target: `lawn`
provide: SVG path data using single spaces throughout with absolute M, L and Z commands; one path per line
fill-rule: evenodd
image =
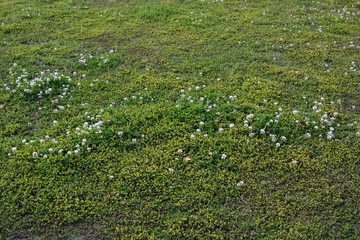
M 258 0 L 123 0 L 1 0 L 0 5 L 0 239 L 360 239 L 360 5 L 359 1 Z

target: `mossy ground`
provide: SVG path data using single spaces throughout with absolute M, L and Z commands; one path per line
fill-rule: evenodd
M 359 107 L 360 94 L 359 61 L 360 3 L 355 1 L 211 1 L 207 0 L 137 1 L 46 1 L 2 0 L 0 7 L 0 238 L 9 239 L 39 238 L 106 239 L 110 238 L 139 239 L 354 239 L 360 238 L 360 181 Z

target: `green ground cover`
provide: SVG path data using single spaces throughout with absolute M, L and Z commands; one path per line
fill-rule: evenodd
M 360 49 L 360 3 L 356 1 L 321 1 L 293 0 L 275 1 L 145 0 L 124 1 L 76 0 L 45 1 L 1 0 L 0 5 L 0 239 L 261 239 L 358 239 L 360 235 L 360 103 L 359 53 Z

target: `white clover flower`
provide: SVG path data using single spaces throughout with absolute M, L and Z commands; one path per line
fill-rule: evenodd
M 293 160 L 292 163 L 293 164 L 295 165 L 297 162 L 296 160 Z
M 201 121 L 200 124 L 202 127 L 204 124 L 204 122 Z
M 122 130 L 121 132 L 120 130 L 118 133 L 119 136 L 123 134 Z
M 109 178 L 112 179 L 115 177 L 112 175 L 110 175 Z
M 229 127 L 232 128 L 236 125 L 234 124 L 230 124 Z
M 195 137 L 195 135 L 191 134 L 190 139 L 194 139 Z
M 47 158 L 47 157 L 46 153 L 43 157 L 43 158 Z
M 24 139 L 23 138 L 22 143 L 26 143 L 26 139 Z
M 358 132 L 357 131 L 356 136 L 360 137 L 360 132 Z
M 335 137 L 334 136 L 334 135 L 332 131 L 328 131 L 330 132 L 327 132 L 327 139 L 330 140 Z
M 222 154 L 221 159 L 226 159 L 227 157 L 227 155 L 226 154 Z
M 252 114 L 250 114 L 246 116 L 246 118 L 249 122 L 250 121 L 254 118 L 254 115 Z
M 310 133 L 306 133 L 305 136 L 305 138 L 311 138 L 311 134 Z
M 237 183 L 237 186 L 241 186 L 244 185 L 244 181 L 239 181 L 241 182 Z
M 281 139 L 281 141 L 286 141 L 286 137 L 284 136 L 282 136 Z
M 221 133 L 225 130 L 222 128 L 220 128 L 219 131 Z
M 205 99 L 203 97 L 200 97 L 199 101 L 201 102 Z
M 174 169 L 170 168 L 169 167 L 169 172 L 172 173 L 174 172 Z
M 16 152 L 17 150 L 17 148 L 16 147 L 12 147 L 12 152 Z
M 299 112 L 300 111 L 294 110 L 292 113 L 295 115 L 297 115 Z
M 196 132 L 198 134 L 200 134 L 201 130 L 199 129 L 197 129 Z
M 250 133 L 249 136 L 250 138 L 254 137 L 255 134 L 254 133 Z
M 36 158 L 38 157 L 38 153 L 37 152 L 33 152 L 32 155 L 35 159 Z
M 317 110 L 317 106 L 313 106 L 312 110 L 313 109 L 315 112 Z
M 260 129 L 260 134 L 265 134 L 265 129 Z
M 53 153 L 54 152 L 53 148 L 50 148 L 47 150 L 51 153 Z
M 137 141 L 136 139 L 132 139 L 132 143 L 134 144 L 138 142 Z
M 177 153 L 181 155 L 183 152 L 182 148 L 181 150 L 180 148 L 177 152 L 179 152 Z
M 91 152 L 91 148 L 87 148 L 87 151 L 90 152 Z
M 276 143 L 276 147 L 279 148 L 280 147 L 280 143 Z
M 55 119 L 53 122 L 53 123 L 55 127 L 58 123 Z

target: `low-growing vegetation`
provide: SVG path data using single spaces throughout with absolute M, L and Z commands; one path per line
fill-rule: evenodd
M 120 1 L 74 0 L 42 1 L 5 0 L 0 3 L 0 239 L 309 239 L 358 239 L 360 235 L 360 140 L 360 80 L 359 73 L 360 3 L 356 1 L 312 1 L 228 0 Z

